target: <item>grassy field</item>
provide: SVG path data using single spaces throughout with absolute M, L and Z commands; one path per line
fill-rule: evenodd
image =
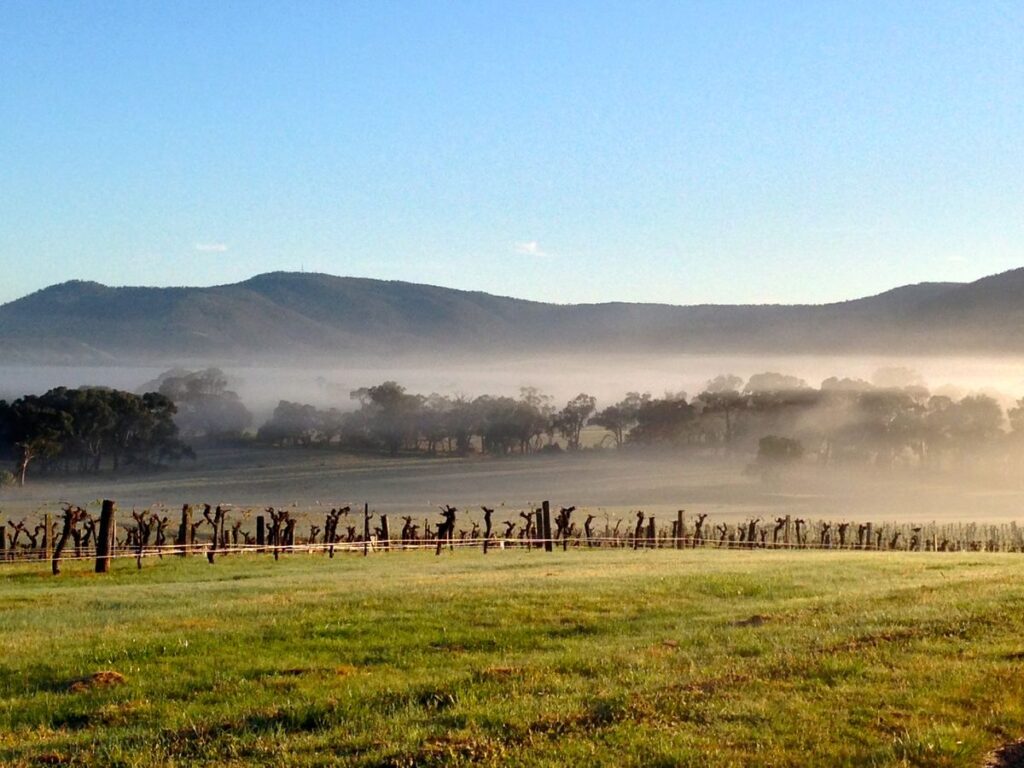
M 267 556 L 151 561 L 139 573 L 131 560 L 118 561 L 112 575 L 95 577 L 84 564 L 69 564 L 61 578 L 48 577 L 42 564 L 0 568 L 0 765 L 324 765 L 403 766 L 479 764 L 649 766 L 980 765 L 993 747 L 1024 735 L 1024 559 L 1019 555 L 968 555 L 831 552 L 579 551 L 564 553 L 395 553 L 367 558 L 291 555 L 276 563 Z M 106 670 L 120 674 L 124 681 L 89 678 Z

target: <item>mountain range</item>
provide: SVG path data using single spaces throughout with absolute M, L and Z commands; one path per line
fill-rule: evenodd
M 620 302 L 565 305 L 537 302 L 420 284 L 305 273 L 267 273 L 239 283 L 212 287 L 110 287 L 94 282 L 70 281 L 54 285 L 0 306 L 0 359 L 8 362 L 94 364 L 176 360 L 211 361 L 330 359 L 341 361 L 347 355 L 528 354 L 573 351 L 595 354 L 618 352 L 769 353 L 785 354 L 846 353 L 925 354 L 1024 353 L 1024 268 L 965 283 L 924 283 L 904 286 L 873 296 L 823 305 L 710 305 L 682 306 Z

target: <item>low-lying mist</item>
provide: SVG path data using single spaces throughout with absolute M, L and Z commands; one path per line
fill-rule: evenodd
M 196 464 L 184 464 L 155 473 L 122 476 L 62 476 L 30 483 L 23 489 L 0 489 L 0 507 L 9 520 L 55 508 L 62 499 L 84 504 L 111 497 L 125 510 L 159 505 L 174 517 L 183 503 L 231 504 L 235 510 L 261 511 L 269 505 L 290 508 L 306 522 L 320 523 L 325 509 L 348 504 L 358 510 L 366 501 L 374 512 L 436 519 L 439 504 L 454 504 L 460 511 L 460 520 L 481 519 L 480 506 L 497 507 L 496 521 L 512 519 L 547 498 L 556 505 L 576 505 L 583 514 L 595 514 L 601 525 L 619 520 L 628 529 L 636 509 L 667 523 L 682 508 L 690 515 L 709 514 L 709 524 L 759 518 L 766 525 L 778 517 L 875 522 L 1003 523 L 1022 520 L 1024 482 L 1012 476 L 880 472 L 869 468 L 794 468 L 768 480 L 747 472 L 747 460 L 642 451 L 517 456 L 499 459 L 396 459 L 347 456 L 325 449 L 212 449 L 200 452 Z
M 398 381 L 410 392 L 450 394 L 516 396 L 522 387 L 534 387 L 561 403 L 583 391 L 596 397 L 600 407 L 620 399 L 627 391 L 698 394 L 709 379 L 726 372 L 745 379 L 762 371 L 777 371 L 802 378 L 813 387 L 832 376 L 872 380 L 880 370 L 905 368 L 917 373 L 930 391 L 955 397 L 977 393 L 990 394 L 1005 406 L 1024 394 L 1024 359 L 980 357 L 923 357 L 917 358 L 792 356 L 582 355 L 574 356 L 470 359 L 396 359 L 390 362 L 356 358 L 334 365 L 311 359 L 306 365 L 282 365 L 173 361 L 163 365 L 74 367 L 54 366 L 0 366 L 0 398 L 10 399 L 28 393 L 41 393 L 55 386 L 97 385 L 135 391 L 170 367 L 198 368 L 216 364 L 229 378 L 229 383 L 255 415 L 257 423 L 266 419 L 280 399 L 327 407 L 353 407 L 349 392 L 388 380 Z
M 776 371 L 800 378 L 816 389 L 829 377 L 871 382 L 880 387 L 916 386 L 953 401 L 982 392 L 996 399 L 1001 409 L 1002 431 L 970 447 L 970 424 L 959 424 L 967 447 L 941 448 L 938 461 L 914 455 L 913 437 L 883 463 L 862 454 L 851 461 L 830 454 L 825 461 L 816 437 L 804 442 L 804 459 L 769 473 L 757 468 L 761 426 L 727 448 L 698 442 L 660 448 L 633 445 L 615 451 L 598 427 L 589 427 L 578 452 L 541 452 L 493 457 L 446 454 L 391 457 L 370 452 L 354 456 L 339 444 L 280 447 L 263 442 L 240 446 L 196 445 L 197 459 L 146 473 L 74 475 L 41 473 L 23 488 L 0 490 L 0 504 L 7 513 L 32 513 L 63 500 L 89 501 L 107 496 L 137 507 L 209 502 L 255 508 L 285 504 L 316 518 L 323 505 L 370 502 L 378 511 L 431 516 L 441 503 L 452 503 L 471 514 L 482 505 L 498 506 L 501 516 L 513 516 L 544 498 L 585 508 L 612 523 L 638 509 L 666 518 L 681 508 L 723 520 L 758 518 L 767 521 L 785 515 L 858 521 L 1011 521 L 1024 509 L 1024 452 L 1012 441 L 1005 411 L 1024 393 L 1024 359 L 959 357 L 953 358 L 813 357 L 583 355 L 485 360 L 353 360 L 334 366 L 311 360 L 307 366 L 221 365 L 230 385 L 253 413 L 252 431 L 268 420 L 280 399 L 351 412 L 361 406 L 349 393 L 392 379 L 417 394 L 519 396 L 523 387 L 537 387 L 559 408 L 582 391 L 596 397 L 598 410 L 621 400 L 627 392 L 687 394 L 691 401 L 719 374 L 730 373 L 744 380 L 759 372 Z M 136 392 L 172 365 L 0 368 L 0 400 L 64 386 L 102 385 Z M 842 410 L 812 407 L 784 423 L 777 435 L 865 429 L 860 416 L 845 417 Z M 851 439 L 878 448 L 879 436 L 864 432 Z M 194 370 L 213 361 L 183 365 Z

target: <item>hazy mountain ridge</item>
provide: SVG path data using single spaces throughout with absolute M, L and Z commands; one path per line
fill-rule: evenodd
M 500 353 L 572 350 L 589 352 L 650 351 L 814 353 L 819 352 L 1024 352 L 1024 268 L 966 283 L 924 283 L 899 287 L 874 296 L 826 305 L 674 305 L 629 303 L 557 305 L 421 284 L 302 273 L 266 273 L 236 284 L 199 288 L 108 287 L 94 282 L 68 281 L 0 306 L 0 351 L 7 362 L 99 362 L 171 358 L 220 359 L 261 357 L 291 359 L 309 355 L 342 356 L 348 353 L 390 354 L 444 352 Z

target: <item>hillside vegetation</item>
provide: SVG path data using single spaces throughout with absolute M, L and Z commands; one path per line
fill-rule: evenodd
M 619 303 L 568 305 L 548 304 L 425 285 L 304 273 L 268 273 L 236 284 L 202 288 L 112 288 L 97 283 L 73 281 L 52 286 L 0 307 L 0 351 L 8 362 L 95 362 L 191 357 L 196 359 L 337 357 L 353 353 L 393 354 L 438 351 L 467 353 L 656 351 L 801 353 L 806 352 L 1021 352 L 1024 348 L 1024 270 L 1019 269 L 967 284 L 930 283 L 901 287 L 873 297 L 817 306 L 681 306 Z

